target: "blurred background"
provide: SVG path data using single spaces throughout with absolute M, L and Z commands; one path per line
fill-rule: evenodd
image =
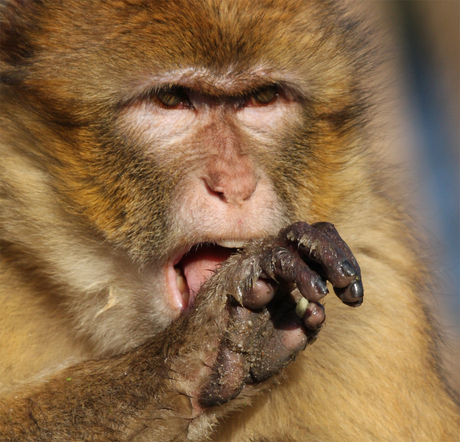
M 377 24 L 379 44 L 384 62 L 380 79 L 385 96 L 378 115 L 383 128 L 381 148 L 390 163 L 400 165 L 397 172 L 401 185 L 401 193 L 409 203 L 412 213 L 425 237 L 426 253 L 434 263 L 436 274 L 442 286 L 441 295 L 431 296 L 428 302 L 436 312 L 443 336 L 443 359 L 449 371 L 449 382 L 458 394 L 460 390 L 460 185 L 459 177 L 460 163 L 460 32 L 460 2 L 456 0 L 407 1 L 403 0 L 369 0 L 352 2 L 365 15 Z

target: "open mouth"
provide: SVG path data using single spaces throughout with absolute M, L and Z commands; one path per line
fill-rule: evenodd
M 183 312 L 189 311 L 193 306 L 196 295 L 203 284 L 216 270 L 218 266 L 239 248 L 243 246 L 243 241 L 230 241 L 226 240 L 215 243 L 202 243 L 194 245 L 188 252 L 172 260 L 168 266 L 168 281 L 169 285 L 172 290 L 174 304 Z

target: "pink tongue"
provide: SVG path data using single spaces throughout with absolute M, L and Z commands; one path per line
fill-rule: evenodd
M 227 259 L 231 254 L 233 250 L 215 246 L 201 248 L 195 252 L 189 253 L 182 261 L 183 272 L 187 281 L 190 293 L 197 294 L 201 286 L 213 273 L 217 265 Z

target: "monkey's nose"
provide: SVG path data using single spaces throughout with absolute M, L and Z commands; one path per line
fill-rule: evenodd
M 203 178 L 207 190 L 210 195 L 228 204 L 236 204 L 240 205 L 249 200 L 256 190 L 258 179 L 254 172 L 246 170 L 244 171 L 232 170 L 234 171 L 214 171 Z

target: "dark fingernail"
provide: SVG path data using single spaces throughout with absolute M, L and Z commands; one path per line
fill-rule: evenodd
M 363 298 L 362 298 L 357 301 L 353 302 L 345 302 L 343 303 L 347 305 L 348 306 L 353 307 L 353 308 L 361 306 L 363 302 Z
M 358 298 L 362 298 L 363 296 L 363 286 L 361 282 L 354 282 L 350 287 L 350 292 L 353 298 L 357 299 Z
M 329 291 L 325 282 L 320 278 L 318 278 L 315 284 L 317 289 L 320 293 L 325 295 L 329 293 Z
M 348 260 L 344 260 L 342 263 L 342 270 L 345 275 L 350 277 L 352 276 L 356 276 L 357 274 L 356 270 L 354 268 Z

